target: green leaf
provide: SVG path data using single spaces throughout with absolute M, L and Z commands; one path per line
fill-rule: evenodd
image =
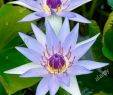
M 70 93 L 69 93 L 63 89 L 61 87 L 58 91 L 57 95 L 70 95 Z
M 113 0 L 106 0 L 108 1 L 108 5 L 113 9 Z
M 113 61 L 113 45 L 112 40 L 113 42 L 113 28 L 111 28 L 111 29 L 107 31 L 104 35 L 104 40 L 103 47 L 102 51 L 103 49 L 103 54 L 109 59 L 112 61 Z
M 79 84 L 80 87 L 83 95 L 95 95 L 95 93 L 97 93 L 101 91 L 105 92 L 106 93 L 113 93 L 113 87 L 112 89 L 113 81 L 112 83 L 113 79 L 111 77 L 110 79 L 108 75 L 106 76 L 102 74 L 103 72 L 104 71 L 100 72 L 96 70 L 91 74 L 82 76 L 79 76 L 77 77 Z M 99 62 L 112 62 L 104 56 L 102 52 L 102 36 L 103 38 L 102 34 L 100 34 L 100 35 L 97 39 L 96 41 L 91 48 L 91 49 L 94 59 L 95 60 Z M 101 33 L 100 28 L 99 27 L 95 21 L 92 21 L 92 23 L 88 25 L 89 36 L 91 37 L 97 34 L 97 33 Z M 102 94 L 98 93 L 100 94 L 96 94 L 98 95 L 101 94 L 99 95 L 104 95 Z M 99 78 L 98 81 L 97 80 L 96 82 L 97 78 Z M 109 72 L 110 73 L 109 69 L 107 69 Z
M 111 12 L 108 18 L 108 19 L 105 24 L 104 28 L 103 33 L 107 32 L 112 26 L 113 24 L 113 12 Z
M 0 84 L 0 95 L 7 95 L 1 83 Z
M 98 93 L 93 95 L 111 95 L 113 94 L 106 93 L 102 91 L 101 91 Z
M 96 61 L 105 62 L 109 62 L 109 60 L 103 55 L 102 50 L 102 35 L 100 34 L 100 36 L 99 36 L 94 44 L 91 48 L 92 53 L 94 58 Z M 89 26 L 88 29 L 90 38 L 91 37 L 97 34 L 98 33 L 102 33 L 100 31 L 100 29 L 96 22 L 95 21 L 91 21 L 93 22 L 87 26 Z
M 92 73 L 87 75 L 77 76 L 77 81 L 78 79 L 79 84 L 82 94 L 83 95 L 95 95 L 93 94 L 100 92 L 98 91 L 102 91 L 108 93 L 113 93 L 113 86 L 112 88 L 113 82 L 112 83 L 113 79 L 108 77 L 108 74 L 107 76 L 103 75 L 103 72 L 99 72 L 96 70 Z M 98 81 L 96 81 L 97 79 L 98 77 Z
M 16 75 L 9 75 L 2 73 L 6 70 L 8 70 L 24 64 L 28 62 L 29 62 L 25 57 L 16 50 L 13 48 L 17 45 L 20 45 L 22 43 L 22 39 L 21 41 L 20 38 L 18 34 L 18 32 L 22 32 L 27 33 L 32 31 L 30 24 L 30 22 L 25 23 L 27 22 L 22 23 L 18 22 L 20 20 L 25 16 L 30 13 L 32 12 L 27 9 L 22 7 L 10 5 L 11 4 L 5 4 L 0 10 L 0 76 L 1 74 L 0 81 L 1 83 L 5 89 L 8 95 L 14 94 L 16 92 L 22 89 L 27 88 L 35 84 L 39 81 L 39 78 L 32 78 L 26 79 L 20 78 Z
M 8 50 L 1 53 L 0 57 L 0 61 L 3 62 L 0 67 L 1 76 L 0 80 L 5 89 L 8 94 L 9 95 L 14 94 L 16 92 L 25 88 L 27 88 L 37 83 L 40 79 L 41 78 L 25 78 L 27 79 L 21 78 L 17 75 L 9 75 L 2 73 L 3 71 L 11 69 L 24 64 L 29 62 L 24 56 L 17 51 L 13 49 L 14 50 Z
M 22 65 L 29 62 L 23 55 L 16 50 L 14 49 L 8 49 L 10 50 L 5 50 L 0 53 L 0 74 L 4 73 L 3 72 L 3 71 L 14 68 L 18 66 Z
M 8 4 L 7 4 L 5 5 L 4 6 L 0 8 L 0 49 L 4 48 L 4 47 L 10 43 L 14 38 L 18 36 L 18 32 L 22 32 L 26 33 L 30 31 L 31 31 L 31 29 L 30 22 L 25 23 L 27 22 L 22 23 L 18 22 L 20 20 L 25 16 L 30 13 L 32 12 L 26 9 L 27 8 L 18 7 L 20 6 L 15 6 Z M 14 44 L 17 45 L 17 44 L 18 43 Z
M 113 38 L 113 11 L 109 16 L 109 17 L 105 25 L 104 29 L 103 42 L 103 49 L 102 49 L 104 56 L 106 56 L 109 60 L 113 61 L 113 42 L 112 44 Z
M 0 78 L 1 83 L 2 83 L 5 88 L 5 89 L 8 94 L 9 95 L 13 94 L 19 90 L 21 90 L 25 88 L 27 88 L 37 83 L 40 79 L 41 78 L 19 78 L 19 76 L 17 75 L 8 75 L 4 74 L 3 77 Z

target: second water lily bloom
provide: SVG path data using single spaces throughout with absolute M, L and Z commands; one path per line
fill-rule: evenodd
M 80 60 L 80 59 L 88 50 L 93 44 L 96 40 L 99 34 L 98 34 L 91 38 L 82 42 L 78 43 L 77 43 L 79 27 L 79 24 L 76 25 L 70 33 L 70 30 L 68 18 L 67 20 L 66 18 L 57 36 L 49 23 L 50 22 L 46 22 L 46 35 L 37 27 L 33 24 L 31 24 L 32 26 L 32 28 L 36 37 L 36 39 L 22 33 L 19 33 L 20 36 L 28 48 L 20 47 L 16 47 L 16 49 L 20 52 L 32 62 L 10 70 L 6 71 L 5 72 L 5 73 L 12 74 L 22 74 L 19 76 L 23 78 L 34 77 L 43 77 L 38 86 L 36 91 L 36 95 L 44 95 L 49 91 L 50 91 L 50 95 L 55 95 L 60 87 L 61 87 L 68 91 L 70 94 L 75 95 L 81 95 L 80 92 L 77 82 L 76 77 L 78 75 L 89 74 L 93 72 L 92 70 L 103 67 L 108 65 L 108 63 L 103 63 L 87 60 Z
M 85 23 L 89 23 L 91 22 L 82 16 L 76 13 L 70 11 L 72 10 L 79 7 L 80 6 L 92 0 L 20 0 L 18 1 L 14 1 L 10 3 L 15 4 L 17 4 L 28 8 L 34 11 L 35 11 L 35 12 L 28 15 L 24 18 L 21 21 L 21 22 L 26 21 L 38 20 L 39 19 L 43 17 L 48 17 L 52 15 L 54 15 L 67 18 L 73 21 L 81 22 Z

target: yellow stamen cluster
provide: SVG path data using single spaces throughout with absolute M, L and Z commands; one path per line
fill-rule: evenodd
M 50 66 L 48 62 L 48 64 L 47 68 L 50 73 L 55 73 L 56 74 L 60 72 L 61 73 L 62 71 L 62 73 L 66 71 L 69 65 L 69 62 L 67 58 L 65 56 L 64 58 L 66 63 L 65 64 L 61 69 L 55 69 Z
M 44 9 L 46 13 L 50 13 L 51 11 L 48 5 L 44 4 L 43 6 L 43 10 Z M 61 6 L 55 9 L 52 10 L 55 12 L 61 12 L 62 10 Z

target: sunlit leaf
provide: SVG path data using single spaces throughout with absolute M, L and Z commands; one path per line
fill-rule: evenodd
M 104 56 L 105 56 L 112 61 L 113 61 L 113 42 L 112 44 L 113 38 L 113 11 L 109 16 L 109 17 L 105 25 L 104 29 L 103 42 L 103 49 L 102 49 Z
M 14 38 L 18 36 L 18 32 L 21 32 L 19 31 L 26 33 L 31 31 L 30 21 L 29 23 L 27 22 L 28 23 L 24 22 L 24 23 L 17 22 L 24 17 L 26 15 L 30 13 L 30 11 L 25 8 L 19 7 L 20 6 L 15 6 L 8 4 L 7 4 L 5 5 L 4 6 L 0 8 L 0 49 L 4 48 L 4 46 L 5 48 L 7 44 L 11 42 Z M 16 44 L 17 46 L 18 42 L 18 40 Z M 11 46 L 10 48 L 12 48 Z

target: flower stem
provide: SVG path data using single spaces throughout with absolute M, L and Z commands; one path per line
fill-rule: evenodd
M 92 3 L 89 15 L 90 20 L 92 18 L 96 8 L 97 2 L 99 0 L 93 0 Z
M 83 5 L 82 8 L 83 16 L 85 16 L 86 18 L 87 14 L 86 9 L 86 5 Z

